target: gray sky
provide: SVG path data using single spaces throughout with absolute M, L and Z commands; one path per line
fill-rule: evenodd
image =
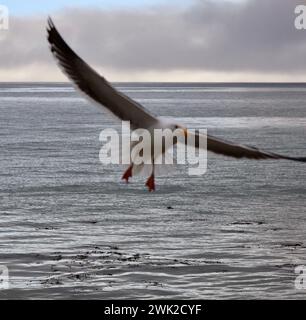
M 77 53 L 90 64 L 96 68 L 111 81 L 297 81 L 306 81 L 306 30 L 296 30 L 294 26 L 295 15 L 293 10 L 303 0 L 251 0 L 228 2 L 220 0 L 195 0 L 187 2 L 183 5 L 175 6 L 173 1 L 161 2 L 144 6 L 136 5 L 129 8 L 120 6 L 104 8 L 91 5 L 86 7 L 58 9 L 50 13 L 57 27 L 66 40 Z M 9 31 L 0 30 L 0 81 L 62 81 L 66 80 L 57 67 L 48 49 L 45 30 L 46 22 L 46 14 L 37 12 L 33 14 L 11 14 Z

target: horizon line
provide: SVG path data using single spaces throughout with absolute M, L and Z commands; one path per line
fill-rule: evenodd
M 306 86 L 306 81 L 302 82 L 284 81 L 230 81 L 109 81 L 107 82 L 114 83 L 149 83 L 147 84 L 152 83 L 152 84 L 157 83 L 174 83 L 172 84 L 181 83 L 191 84 L 193 83 L 214 84 L 225 84 L 223 83 L 232 84 L 305 84 Z M 61 84 L 69 84 L 73 86 L 70 81 L 0 81 L 0 84 L 11 84 L 32 83 L 36 83 Z

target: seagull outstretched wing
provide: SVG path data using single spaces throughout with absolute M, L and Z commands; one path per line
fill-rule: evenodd
M 101 76 L 94 70 L 70 48 L 61 36 L 54 25 L 52 20 L 49 17 L 47 32 L 51 50 L 59 65 L 66 75 L 70 78 L 77 88 L 87 95 L 92 100 L 100 105 L 105 107 L 121 120 L 130 121 L 133 128 L 148 128 L 158 120 L 143 108 L 140 104 L 115 89 L 105 78 Z
M 236 158 L 246 158 L 259 160 L 262 159 L 283 159 L 304 162 L 306 162 L 306 157 L 295 157 L 280 155 L 272 152 L 264 151 L 252 146 L 238 144 L 221 139 L 209 135 L 208 134 L 206 138 L 203 134 L 195 133 L 194 137 L 195 145 L 198 148 L 200 145 L 200 139 L 203 139 L 207 138 L 207 150 L 215 153 Z M 188 133 L 189 135 L 192 133 Z

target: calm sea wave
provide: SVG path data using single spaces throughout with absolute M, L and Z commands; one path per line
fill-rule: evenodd
M 103 128 L 121 126 L 108 114 L 90 105 L 67 84 L 9 84 L 1 83 L 0 91 L 0 264 L 9 267 L 10 289 L 0 291 L 0 298 L 104 298 L 190 298 L 305 299 L 306 291 L 295 289 L 295 266 L 306 264 L 306 168 L 304 164 L 285 161 L 263 161 L 237 160 L 209 154 L 208 171 L 203 177 L 189 177 L 185 166 L 157 178 L 157 192 L 147 193 L 143 177 L 134 178 L 128 186 L 121 182 L 122 168 L 118 166 L 103 166 L 99 161 L 99 133 Z M 191 128 L 208 128 L 208 132 L 216 136 L 285 154 L 306 155 L 306 85 L 298 84 L 168 84 L 122 83 L 115 86 L 140 102 L 154 114 L 167 118 L 174 118 Z

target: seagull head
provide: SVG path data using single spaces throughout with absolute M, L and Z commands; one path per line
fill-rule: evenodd
M 187 128 L 184 127 L 180 125 L 176 124 L 174 124 L 174 126 L 173 130 L 175 130 L 179 129 L 183 131 L 185 139 L 186 138 L 187 138 L 188 133 Z
M 181 130 L 181 131 L 185 138 L 187 138 L 187 134 L 188 134 L 187 128 L 179 124 L 162 119 L 160 119 L 158 125 L 156 126 L 157 128 L 166 129 L 170 129 L 172 132 L 176 130 Z

